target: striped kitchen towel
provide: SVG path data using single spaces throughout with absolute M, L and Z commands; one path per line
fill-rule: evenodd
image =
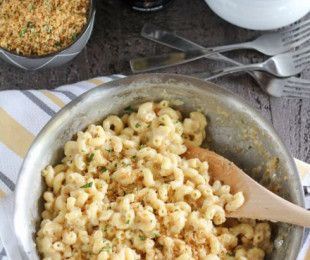
M 14 192 L 15 186 L 22 161 L 31 143 L 42 128 L 64 105 L 91 88 L 112 80 L 125 77 L 121 75 L 115 75 L 108 77 L 100 77 L 76 83 L 76 84 L 62 86 L 53 90 L 8 90 L 0 92 L 0 260 L 17 260 L 21 259 L 18 252 L 14 236 L 12 236 L 13 228 L 12 223 Z M 310 166 L 297 160 L 301 176 L 304 181 L 304 185 L 310 185 Z M 310 236 L 308 236 L 301 250 L 298 260 L 310 260 L 310 255 L 309 247 L 310 243 Z
M 69 85 L 62 86 L 53 90 L 12 90 L 0 91 L 0 260 L 17 260 L 21 259 L 16 248 L 16 243 L 12 234 L 13 230 L 12 221 L 13 211 L 14 191 L 19 171 L 22 161 L 35 137 L 49 120 L 52 117 L 64 106 L 69 102 L 86 91 L 94 87 L 118 78 L 123 78 L 123 75 L 113 75 L 108 77 L 99 77 Z

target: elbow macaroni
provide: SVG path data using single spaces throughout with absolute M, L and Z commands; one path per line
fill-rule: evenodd
M 48 187 L 44 193 L 45 209 L 42 214 L 43 219 L 37 235 L 38 250 L 44 260 L 69 259 L 113 260 L 118 259 L 126 260 L 143 259 L 215 259 L 255 259 L 262 260 L 270 246 L 270 227 L 268 223 L 255 223 L 251 225 L 241 221 L 225 228 L 225 211 L 233 211 L 241 207 L 244 202 L 243 193 L 231 194 L 230 187 L 218 181 L 210 182 L 211 178 L 208 173 L 208 163 L 195 159 L 187 160 L 179 156 L 187 150 L 185 144 L 200 146 L 205 137 L 206 117 L 199 112 L 192 112 L 189 117 L 182 120 L 180 112 L 170 107 L 166 100 L 159 103 L 148 102 L 139 106 L 137 111 L 120 117 L 113 115 L 106 118 L 101 125 L 90 125 L 85 132 L 77 132 L 77 141 L 68 141 L 64 147 L 65 156 L 58 166 L 48 166 L 42 172 Z

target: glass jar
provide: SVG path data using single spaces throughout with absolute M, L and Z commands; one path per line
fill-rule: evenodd
M 125 2 L 130 5 L 132 9 L 137 11 L 144 12 L 153 12 L 161 10 L 167 6 L 172 0 L 122 0 Z

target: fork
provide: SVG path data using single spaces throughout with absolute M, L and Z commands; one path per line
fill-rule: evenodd
M 301 99 L 306 98 L 310 99 L 310 80 L 303 79 L 295 77 L 286 78 L 280 79 L 267 74 L 262 72 L 254 72 L 254 78 L 260 87 L 267 93 L 271 95 L 276 97 L 299 98 Z
M 267 93 L 272 96 L 276 97 L 299 98 L 310 98 L 310 80 L 301 79 L 296 77 L 285 78 L 281 79 L 275 78 L 267 73 L 255 71 L 256 72 L 248 72 L 248 74 L 252 76 L 261 88 Z M 197 44 L 174 33 L 160 27 L 153 25 L 148 24 L 143 27 L 141 34 L 142 36 L 148 39 L 167 46 L 179 50 L 184 51 L 198 49 L 203 47 Z M 239 66 L 242 64 L 221 54 L 217 53 L 213 55 L 208 57 L 210 59 L 224 62 Z
M 262 35 L 253 41 L 217 47 L 205 48 L 201 48 L 185 55 L 184 53 L 170 54 L 161 56 L 141 58 L 131 60 L 130 64 L 133 72 L 139 72 L 148 71 L 160 68 L 168 67 L 173 65 L 180 64 L 199 59 L 203 57 L 208 56 L 217 52 L 221 52 L 239 49 L 254 49 L 271 56 L 285 52 L 302 44 L 310 39 L 310 20 L 308 20 L 283 30 Z M 150 24 L 146 24 L 143 29 L 143 33 L 150 36 L 154 31 L 154 26 Z
M 204 73 L 203 77 L 210 80 L 210 79 L 232 73 L 243 71 L 253 71 L 258 70 L 267 72 L 277 77 L 287 77 L 295 75 L 300 73 L 310 65 L 310 45 L 309 47 L 293 52 L 276 55 L 261 63 L 242 65 L 225 68 L 210 73 L 206 72 Z
M 264 62 L 260 63 L 237 66 L 226 68 L 216 72 L 216 77 L 224 75 L 241 71 L 251 71 L 258 70 L 267 72 L 275 76 L 280 77 L 287 77 L 295 75 L 303 71 L 306 67 L 310 65 L 310 45 L 309 47 L 292 52 L 279 54 L 270 58 Z M 135 59 L 130 61 L 132 71 L 137 72 L 142 72 L 156 69 L 169 67 L 173 65 L 185 63 L 196 59 L 196 54 L 200 52 L 204 52 L 204 50 L 190 50 L 192 51 L 176 53 L 166 55 L 143 58 Z M 205 57 L 209 56 L 215 52 L 209 52 L 209 54 L 200 57 Z M 212 74 L 207 77 L 211 78 Z
M 229 45 L 227 46 L 235 46 L 234 50 L 244 48 L 257 50 L 262 53 L 267 55 L 272 56 L 289 51 L 289 50 L 299 46 L 306 42 L 310 39 L 310 19 L 305 21 L 297 24 L 280 31 L 264 34 L 252 41 L 248 42 Z M 165 38 L 165 41 L 173 43 L 175 39 L 172 32 L 169 32 L 155 25 L 151 24 L 145 24 L 141 32 L 141 35 L 146 38 L 154 39 L 156 42 L 156 38 Z M 226 46 L 210 48 L 205 48 L 201 46 L 199 49 L 215 49 L 219 48 L 223 53 L 222 49 Z M 198 48 L 191 48 L 186 51 L 196 49 Z M 193 45 L 197 46 L 196 44 Z

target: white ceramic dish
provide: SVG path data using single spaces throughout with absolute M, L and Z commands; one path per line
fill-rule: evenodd
M 310 11 L 310 0 L 204 0 L 215 13 L 225 20 L 240 27 L 257 30 L 268 30 L 275 29 L 286 26 L 300 19 Z

